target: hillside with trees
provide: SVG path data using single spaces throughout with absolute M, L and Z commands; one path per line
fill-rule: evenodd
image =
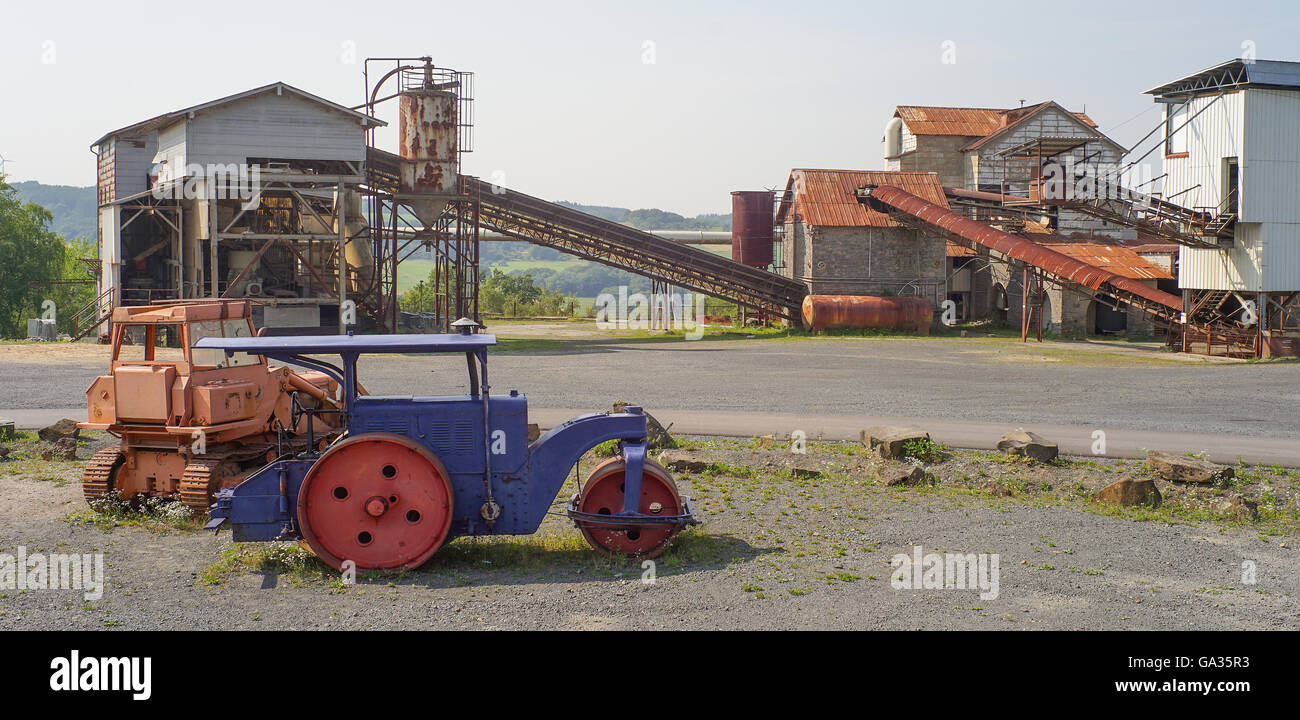
M 97 225 L 96 218 L 97 206 L 94 186 L 80 187 L 57 185 L 47 185 L 34 181 L 25 181 L 12 184 L 24 201 L 36 203 L 49 211 L 52 216 L 50 229 L 63 236 L 65 240 L 71 240 L 79 237 L 93 239 L 97 237 Z
M 50 210 L 28 200 L 0 176 L 0 338 L 25 338 L 27 319 L 47 316 L 47 310 L 53 309 L 59 331 L 68 333 L 72 314 L 93 297 L 93 285 L 77 282 L 90 279 L 89 268 L 79 258 L 95 255 L 95 247 L 93 241 L 78 239 L 68 242 L 54 228 L 54 219 Z

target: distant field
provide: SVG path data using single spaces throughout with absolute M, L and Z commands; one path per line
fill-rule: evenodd
M 557 270 L 561 270 L 579 263 L 588 262 L 575 258 L 558 260 L 515 260 L 493 263 L 490 268 L 498 269 L 507 274 L 517 271 L 529 272 L 535 269 L 543 268 Z
M 434 266 L 434 262 L 430 260 L 408 259 L 399 264 L 398 281 L 399 292 L 404 292 L 416 286 L 419 282 L 427 279 Z M 558 260 L 515 260 L 496 263 L 490 266 L 508 273 L 519 271 L 527 272 L 534 269 L 545 269 L 561 270 L 574 264 L 590 262 L 575 257 Z M 725 245 L 708 245 L 704 246 L 692 246 L 726 257 L 730 257 L 730 247 Z M 593 299 L 587 298 L 585 304 L 589 307 Z

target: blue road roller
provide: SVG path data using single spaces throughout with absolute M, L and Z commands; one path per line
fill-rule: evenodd
M 283 454 L 236 485 L 217 492 L 207 529 L 230 528 L 234 542 L 304 540 L 320 559 L 337 569 L 379 570 L 420 567 L 446 542 L 461 536 L 526 535 L 537 531 L 578 459 L 598 444 L 617 440 L 618 453 L 596 466 L 567 504 L 567 513 L 590 545 L 602 554 L 649 558 L 661 555 L 685 526 L 697 524 L 688 498 L 681 496 L 668 470 L 647 456 L 647 418 L 640 407 L 628 406 L 622 411 L 585 414 L 566 421 L 529 443 L 527 398 L 516 390 L 490 395 L 486 356 L 496 336 L 475 332 L 477 324 L 466 319 L 455 324 L 459 332 L 448 334 L 346 335 L 201 339 L 194 347 L 248 353 L 327 374 L 339 383 L 343 406 L 333 408 L 294 397 L 292 423 L 311 428 L 315 413 L 341 413 L 343 434 L 326 447 L 310 441 L 305 451 Z M 435 396 L 359 394 L 358 358 L 378 354 L 464 355 L 469 377 L 468 394 Z

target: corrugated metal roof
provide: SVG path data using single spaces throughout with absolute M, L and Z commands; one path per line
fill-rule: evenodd
M 1155 242 L 1153 243 L 1128 244 L 1127 247 L 1137 253 L 1142 254 L 1170 254 L 1177 255 L 1180 247 L 1177 243 Z
M 946 241 L 946 256 L 950 258 L 965 257 L 978 257 L 978 253 L 975 249 L 961 245 L 950 240 Z
M 783 224 L 789 211 L 789 203 L 793 199 L 795 211 L 807 225 L 829 227 L 901 227 L 885 213 L 872 210 L 857 201 L 857 190 L 868 185 L 884 185 L 895 186 L 944 208 L 949 208 L 938 174 L 930 172 L 872 171 L 816 169 L 793 169 L 789 177 L 784 197 L 778 209 L 776 223 Z
M 1247 86 L 1294 88 L 1300 87 L 1300 62 L 1267 60 L 1256 60 L 1249 62 L 1239 59 L 1234 59 L 1146 91 L 1146 94 L 1159 95 L 1192 93 L 1219 90 L 1224 88 Z
M 1080 241 L 1047 241 L 1034 238 L 1034 242 L 1046 248 L 1084 263 L 1107 270 L 1123 277 L 1145 280 L 1174 279 L 1167 271 L 1147 261 L 1136 252 L 1124 246 Z
M 312 94 L 282 82 L 276 82 L 239 93 L 178 110 L 162 114 L 107 133 L 91 144 L 92 148 L 101 144 L 111 136 L 122 134 L 144 132 L 161 126 L 175 119 L 213 107 L 262 94 L 273 90 L 279 92 L 287 91 L 300 97 L 322 105 L 332 110 L 350 115 L 355 118 L 364 125 L 387 126 L 386 122 Z
M 913 135 L 950 135 L 976 137 L 987 136 L 1020 119 L 1031 112 L 1049 104 L 1045 102 L 1037 105 L 1011 109 L 939 107 L 929 106 L 897 106 L 895 116 L 900 117 Z M 1071 113 L 1092 128 L 1097 127 L 1096 123 L 1083 112 Z
M 1036 105 L 1009 111 L 1004 115 L 1006 122 L 1003 126 L 976 140 L 966 145 L 963 150 L 975 149 L 1020 126 L 1049 108 L 1055 108 L 1062 112 L 1072 116 L 1091 129 L 1096 129 L 1096 123 L 1082 113 L 1071 113 L 1052 100 Z M 1088 136 L 1089 139 L 1106 140 L 1104 136 Z

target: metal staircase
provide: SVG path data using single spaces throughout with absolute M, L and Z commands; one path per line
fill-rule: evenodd
M 1133 228 L 1184 246 L 1217 248 L 1219 233 L 1211 230 L 1212 224 L 1218 220 L 1212 213 L 1190 208 L 1097 178 L 1095 184 L 1096 192 L 1089 198 L 1055 199 L 1045 196 L 1038 201 L 1043 204 L 1079 212 L 1115 224 Z M 1235 216 L 1225 225 L 1230 226 Z

